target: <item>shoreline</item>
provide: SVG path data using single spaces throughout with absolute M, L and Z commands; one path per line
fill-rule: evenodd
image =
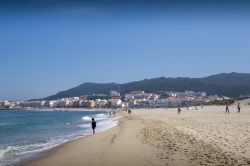
M 250 107 L 243 107 L 242 113 L 238 115 L 233 107 L 229 115 L 225 115 L 224 107 L 211 106 L 200 110 L 183 110 L 179 116 L 176 109 L 160 109 L 148 110 L 144 109 L 136 110 L 132 110 L 132 115 L 128 115 L 125 111 L 118 114 L 123 117 L 119 121 L 118 125 L 111 129 L 66 143 L 45 156 L 39 159 L 23 165 L 26 166 L 66 166 L 70 165 L 77 166 L 87 165 L 100 166 L 120 165 L 145 166 L 157 165 L 161 166 L 172 165 L 183 165 L 183 164 L 195 166 L 196 165 L 250 165 L 250 130 L 248 125 L 250 122 Z
M 46 155 L 37 160 L 34 160 L 21 166 L 33 166 L 46 165 L 51 166 L 58 165 L 66 165 L 70 164 L 64 160 L 64 162 L 62 162 L 56 157 L 59 152 L 59 157 L 63 159 L 67 158 L 66 156 L 75 158 L 73 157 L 77 156 L 78 157 L 76 158 L 81 160 L 83 158 L 78 158 L 79 156 L 78 150 L 85 150 L 80 148 L 78 147 L 80 146 L 84 148 L 85 144 L 87 149 L 83 152 L 83 156 L 84 156 L 88 155 L 87 159 L 90 159 L 90 157 L 95 156 L 98 158 L 104 158 L 99 155 L 104 153 L 98 150 L 98 148 L 100 144 L 100 140 L 105 140 L 104 144 L 105 148 L 105 150 L 108 150 L 108 147 L 116 142 L 117 136 L 118 138 L 118 133 L 121 134 L 121 130 L 125 129 L 123 125 L 129 121 L 131 120 L 131 116 L 125 116 L 124 117 L 125 113 L 119 113 L 119 116 L 123 116 L 119 121 L 118 125 L 102 132 L 97 133 L 93 135 L 89 135 L 66 143 L 50 152 Z M 113 158 L 112 162 L 116 162 L 118 164 L 124 166 L 120 162 L 121 157 L 121 155 L 117 161 L 114 161 L 116 157 L 114 157 L 116 153 L 105 153 L 110 157 L 104 157 L 105 162 L 94 161 L 92 160 L 96 160 L 94 158 L 90 160 L 85 160 L 85 163 L 78 162 L 78 160 L 71 159 L 67 159 L 67 161 L 73 161 L 73 165 L 83 165 L 87 164 L 92 165 L 110 165 L 109 162 L 109 158 Z M 141 166 L 141 161 L 143 164 L 143 166 L 148 166 L 150 165 L 146 162 L 142 160 L 145 154 L 143 154 L 137 165 Z M 135 152 L 139 154 L 141 148 L 139 147 L 138 151 Z M 93 141 L 97 143 L 97 145 L 93 144 L 92 140 Z M 134 144 L 137 146 L 138 142 Z M 86 146 L 90 144 L 91 147 Z M 139 156 L 133 155 L 137 158 Z M 125 161 L 124 160 L 124 164 L 127 165 Z M 136 131 L 140 131 L 137 128 Z M 77 151 L 76 149 L 77 147 L 78 149 Z M 148 156 L 150 156 L 149 154 L 148 152 Z M 102 148 L 101 145 L 100 148 Z M 97 142 L 95 141 L 98 140 Z
M 33 161 L 37 160 L 46 156 L 65 145 L 65 144 L 87 137 L 92 134 L 92 130 L 90 130 L 91 126 L 89 121 L 87 124 L 89 123 L 89 128 L 87 132 L 85 130 L 83 126 L 82 133 L 80 130 L 80 133 L 69 137 L 65 137 L 61 140 L 59 140 L 51 144 L 48 144 L 44 146 L 43 145 L 37 148 L 32 148 L 28 150 L 21 153 L 18 152 L 16 156 L 17 157 L 12 157 L 11 153 L 15 154 L 17 152 L 13 151 L 13 152 L 12 151 L 12 147 L 14 151 L 16 146 L 17 148 L 18 148 L 24 145 L 18 144 L 20 145 L 10 146 L 3 148 L 3 158 L 2 163 L 0 160 L 0 165 L 12 165 L 17 166 L 24 165 Z M 100 115 L 105 114 L 105 118 L 103 118 L 104 115 L 98 120 L 99 117 L 97 117 L 97 121 L 100 122 L 99 128 L 97 128 L 96 132 L 98 133 L 103 132 L 107 130 L 109 130 L 117 126 L 119 117 L 115 115 L 111 116 L 106 113 L 104 112 L 106 111 L 100 111 L 102 112 L 94 111 L 97 112 L 93 115 Z M 8 158 L 7 154 L 10 154 L 10 158 Z M 28 145 L 32 145 L 33 144 L 28 144 L 27 146 L 29 149 Z M 88 116 L 83 116 L 86 117 L 90 117 Z M 101 122 L 105 122 L 104 124 Z M 86 114 L 89 115 L 89 113 Z M 49 141 L 51 140 L 46 140 Z
M 82 139 L 84 139 L 91 136 L 93 134 L 89 134 L 87 135 L 81 136 L 77 138 L 70 140 L 61 144 L 51 148 L 37 153 L 27 158 L 22 159 L 20 162 L 13 164 L 13 166 L 22 166 L 29 165 L 29 164 L 42 159 L 45 158 L 50 155 L 63 148 L 68 144 L 69 144 L 75 141 Z M 108 130 L 112 130 L 114 128 L 118 126 L 115 126 L 113 127 L 103 131 L 97 132 L 96 134 L 100 133 L 105 132 Z
M 0 111 L 87 111 L 92 112 L 90 111 L 105 112 L 109 112 L 114 111 L 113 109 L 109 108 L 40 108 L 42 109 L 38 108 L 12 108 L 14 109 L 10 108 L 12 109 L 0 109 Z M 115 109 L 115 111 L 119 111 L 122 109 Z

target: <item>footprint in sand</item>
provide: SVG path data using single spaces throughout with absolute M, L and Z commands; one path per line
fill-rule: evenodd
M 111 138 L 111 143 L 114 143 L 117 136 L 118 135 L 113 135 L 112 140 Z

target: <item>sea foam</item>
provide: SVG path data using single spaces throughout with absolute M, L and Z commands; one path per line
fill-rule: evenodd
M 0 166 L 11 165 L 19 162 L 20 160 L 32 158 L 35 155 L 39 153 L 50 149 L 58 146 L 62 144 L 82 137 L 87 135 L 92 134 L 91 123 L 92 116 L 97 121 L 97 125 L 96 132 L 100 132 L 116 126 L 118 122 L 116 118 L 104 113 L 96 112 L 63 112 L 55 111 L 57 112 L 29 111 L 13 111 L 11 112 L 4 112 L 5 116 L 6 116 L 5 121 L 1 122 L 1 127 L 5 126 L 6 130 L 0 131 L 0 135 L 5 136 L 5 137 L 0 137 Z M 5 132 L 9 132 L 9 126 L 13 131 L 14 135 L 6 136 Z M 22 130 L 19 124 L 16 122 L 22 122 Z M 10 124 L 7 127 L 6 124 Z

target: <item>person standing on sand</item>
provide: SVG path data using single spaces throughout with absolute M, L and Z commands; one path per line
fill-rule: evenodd
M 229 107 L 227 103 L 226 107 L 226 111 L 225 114 L 229 114 Z
M 237 114 L 240 114 L 241 106 L 240 108 L 240 103 L 238 103 L 237 108 L 238 109 Z
M 94 135 L 95 133 L 96 123 L 97 123 L 94 119 L 93 117 L 92 119 L 92 124 L 91 122 L 93 133 Z
M 178 116 L 180 114 L 181 110 L 180 106 L 178 106 Z

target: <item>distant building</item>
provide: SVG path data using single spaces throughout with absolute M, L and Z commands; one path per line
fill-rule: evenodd
M 135 99 L 135 95 L 131 93 L 127 93 L 129 94 L 125 94 L 124 97 L 126 101 L 130 101 Z
M 206 97 L 206 95 L 207 97 L 206 92 L 199 92 L 187 91 L 186 89 L 185 94 L 186 96 L 193 97 Z
M 57 106 L 57 101 L 47 101 L 44 103 L 44 107 L 47 108 L 56 108 Z
M 12 108 L 16 107 L 16 103 L 14 102 L 12 102 L 5 100 L 2 101 L 1 99 L 0 104 L 0 108 Z
M 3 107 L 4 107 L 3 101 L 0 101 L 0 108 Z
M 135 100 L 136 102 L 137 103 L 133 106 L 136 108 L 144 108 L 148 107 L 148 100 L 144 99 L 139 99 Z
M 68 107 L 70 104 L 70 100 L 68 99 L 61 99 L 63 100 L 59 100 L 57 103 L 57 107 Z
M 158 100 L 159 99 L 159 95 L 155 94 L 151 94 L 148 99 L 149 100 Z
M 120 93 L 119 92 L 115 90 L 111 90 L 110 92 L 110 96 L 113 97 L 120 97 Z
M 110 107 L 121 107 L 122 105 L 122 100 L 120 99 L 109 99 L 108 101 L 110 105 Z
M 171 97 L 167 99 L 170 100 L 170 104 L 171 102 L 170 107 L 175 107 L 182 106 L 182 103 L 183 99 L 178 98 L 174 97 Z
M 207 96 L 206 92 L 201 92 L 201 97 L 206 97 Z
M 11 104 L 12 103 L 6 100 L 5 100 L 1 102 L 3 104 L 0 104 L 4 107 L 9 107 Z
M 96 102 L 92 100 L 80 100 L 79 102 L 79 106 L 85 108 L 92 108 L 96 107 Z
M 72 97 L 68 99 L 73 100 L 75 101 L 80 99 L 80 97 Z
M 170 97 L 177 97 L 177 92 L 175 92 L 167 91 L 166 94 Z
M 195 99 L 201 97 L 203 98 L 207 96 L 206 92 L 195 92 L 186 90 L 185 92 L 177 92 L 167 91 L 166 94 L 170 97 L 185 98 L 191 98 Z
M 70 106 L 74 108 L 80 107 L 80 100 L 75 100 L 71 102 Z
M 125 101 L 129 102 L 129 107 L 148 107 L 148 105 L 147 101 L 156 100 L 160 99 L 159 98 L 159 95 L 151 93 L 146 93 L 143 91 L 135 91 L 128 93 L 124 95 Z
M 102 97 L 107 97 L 107 95 L 102 93 L 98 94 L 92 94 L 95 96 L 100 97 L 104 98 Z
M 165 99 L 159 99 L 161 100 L 153 101 L 149 101 L 149 107 L 154 108 L 160 108 L 169 107 L 173 107 L 174 106 L 173 102 L 169 101 L 171 100 Z
M 128 101 L 128 106 L 132 108 L 136 106 L 137 105 L 137 101 L 135 100 L 132 100 Z
M 86 100 L 87 99 L 89 95 L 83 95 L 79 97 L 79 99 Z
M 130 94 L 144 94 L 146 92 L 144 91 L 134 91 L 130 92 Z
M 107 107 L 108 103 L 108 101 L 106 100 L 97 99 L 95 100 L 96 104 L 96 107 L 100 108 L 104 108 Z
M 46 102 L 47 101 L 23 101 L 25 102 L 20 102 L 18 106 L 23 107 L 29 108 L 27 107 L 34 108 L 43 108 Z
M 121 107 L 124 108 L 128 108 L 129 107 L 129 103 L 127 102 L 123 102 Z
M 49 107 L 52 108 L 56 108 L 57 107 L 57 103 L 59 102 L 55 101 L 49 101 Z
M 146 100 L 156 100 L 160 97 L 158 95 L 150 93 L 143 93 L 139 94 L 134 94 L 134 99 L 141 100 L 145 99 Z

